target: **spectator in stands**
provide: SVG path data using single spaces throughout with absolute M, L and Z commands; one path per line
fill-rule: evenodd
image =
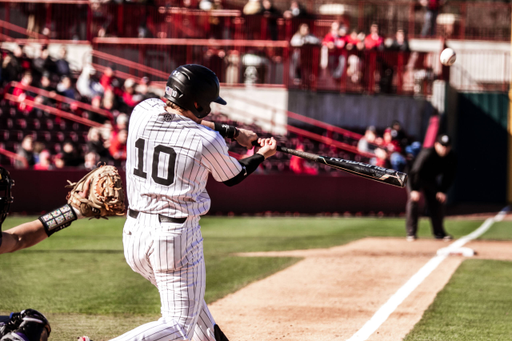
M 91 170 L 95 169 L 97 166 L 98 162 L 100 162 L 100 157 L 96 152 L 92 151 L 89 152 L 85 154 L 84 162 L 81 168 L 83 168 L 90 171 Z
M 382 167 L 388 167 L 388 154 L 385 148 L 381 147 L 382 142 L 382 138 L 377 137 L 376 128 L 373 126 L 369 126 L 366 130 L 364 135 L 359 141 L 357 147 L 359 152 L 373 154 L 374 156 L 370 158 L 370 164 Z
M 76 99 L 76 93 L 74 88 L 73 88 L 71 80 L 69 76 L 62 76 L 61 80 L 60 81 L 57 85 L 57 90 L 58 94 L 71 99 Z
M 409 44 L 404 31 L 402 29 L 398 29 L 396 33 L 395 37 L 390 47 L 389 46 L 389 50 L 396 51 L 406 52 L 410 52 Z
M 61 169 L 65 167 L 65 164 L 63 159 L 62 158 L 62 153 L 57 153 L 53 158 L 53 163 L 55 168 L 57 169 Z
M 256 15 L 260 14 L 263 10 L 263 8 L 262 4 L 260 0 L 249 0 L 245 5 L 243 8 L 243 14 L 246 15 Z
M 366 50 L 383 50 L 384 48 L 384 41 L 383 37 L 379 35 L 379 30 L 378 25 L 374 23 L 374 24 L 371 25 L 370 29 L 370 33 L 365 37 L 364 41 Z
M 88 118 L 88 119 L 98 123 L 103 124 L 108 120 L 108 117 L 94 111 L 91 110 L 87 112 Z M 100 96 L 96 96 L 92 99 L 91 104 L 92 108 L 97 109 L 97 110 L 102 109 L 101 106 L 101 102 L 102 100 Z
M 29 57 L 25 54 L 23 47 L 23 45 L 15 45 L 14 49 L 13 50 L 13 54 L 14 56 L 18 61 L 20 63 L 22 72 L 29 71 L 30 71 L 31 67 L 31 61 Z
M 364 153 L 374 153 L 378 143 L 377 140 L 376 130 L 375 126 L 371 126 L 367 127 L 364 135 L 358 142 L 357 147 L 358 151 Z
M 48 170 L 53 169 L 53 166 L 51 160 L 51 155 L 49 151 L 45 149 L 39 153 L 39 157 L 38 161 L 34 166 L 34 170 Z
M 113 89 L 112 84 L 114 77 L 114 71 L 113 67 L 109 66 L 107 67 L 106 67 L 104 72 L 99 81 L 104 90 L 104 91 L 111 90 Z
M 407 163 L 406 159 L 404 155 L 404 151 L 400 143 L 397 139 L 393 138 L 392 129 L 387 127 L 383 135 L 383 139 L 382 148 L 386 150 L 386 151 L 389 156 L 389 162 L 392 169 L 399 171 L 403 171 L 406 167 Z
M 445 0 L 420 0 L 420 4 L 425 8 L 424 21 L 421 32 L 421 36 L 424 37 L 430 36 L 432 37 L 436 35 L 437 17 L 441 8 L 445 2 Z
M 115 123 L 116 121 L 116 124 L 114 128 L 114 133 L 116 133 L 122 130 L 127 130 L 128 128 L 129 118 L 127 114 L 121 113 L 117 116 Z
M 404 130 L 399 120 L 393 120 L 391 127 L 391 134 L 393 139 L 397 141 L 402 149 L 403 151 L 407 145 L 409 145 L 410 140 L 408 136 Z
M 114 160 L 114 165 L 121 167 L 126 160 L 126 146 L 128 130 L 124 129 L 114 134 L 113 133 L 111 138 L 109 151 L 112 156 Z
M 210 15 L 208 19 L 210 26 L 210 38 L 219 39 L 225 39 L 229 37 L 229 30 L 223 25 L 223 21 L 220 16 L 214 15 Z M 219 10 L 223 9 L 222 0 L 213 0 L 210 10 Z
M 297 156 L 293 155 L 290 160 L 290 169 L 293 173 L 298 174 L 317 175 L 319 170 L 315 167 L 307 164 L 306 160 Z M 301 143 L 299 143 L 296 148 L 296 150 L 303 151 L 304 151 L 304 145 Z
M 213 5 L 213 3 L 209 0 L 201 0 L 199 3 L 199 9 L 206 11 L 208 11 L 212 9 Z
M 55 62 L 57 70 L 57 73 L 60 77 L 65 76 L 71 77 L 71 71 L 69 63 L 66 59 L 67 57 L 67 49 L 65 45 L 62 45 L 59 50 L 58 57 L 58 58 Z
M 292 37 L 290 44 L 294 48 L 291 56 L 290 67 L 290 76 L 294 81 L 294 83 L 298 84 L 303 76 L 301 57 L 301 48 L 305 45 L 320 45 L 320 39 L 310 33 L 308 24 L 304 23 L 300 25 L 298 30 Z M 308 64 L 311 61 L 307 60 Z
M 300 18 L 305 18 L 309 16 L 309 15 L 305 8 L 300 4 L 298 0 L 292 0 L 290 4 L 290 6 L 288 10 L 287 10 L 283 13 L 283 17 L 287 19 Z
M 2 62 L 2 83 L 6 84 L 12 81 L 20 81 L 20 76 L 23 72 L 21 61 L 14 53 L 10 52 L 6 52 Z
M 262 0 L 262 15 L 266 18 L 267 32 L 267 39 L 269 38 L 274 41 L 278 40 L 278 26 L 277 21 L 281 14 L 272 4 L 271 0 Z
M 88 139 L 87 144 L 87 148 L 88 152 L 93 152 L 99 155 L 100 161 L 108 163 L 113 160 L 110 154 L 107 145 L 110 143 L 106 143 L 101 134 L 101 132 L 97 127 L 92 127 L 89 131 L 87 138 Z
M 32 135 L 26 135 L 22 141 L 21 145 L 17 153 L 18 156 L 24 159 L 24 161 L 16 160 L 14 166 L 20 169 L 32 168 L 35 164 L 34 146 L 33 139 Z
M 39 88 L 40 88 L 48 92 L 49 92 L 49 96 L 38 96 L 39 99 L 41 104 L 53 106 L 55 104 L 55 100 L 53 99 L 57 93 L 56 92 L 56 88 L 52 86 L 50 78 L 50 74 L 46 71 L 45 71 L 40 79 L 40 81 Z
M 149 85 L 150 87 L 150 79 L 147 77 L 142 77 L 142 78 L 136 89 L 137 96 L 136 97 L 137 102 L 140 102 L 150 98 L 159 98 L 161 97 L 157 95 L 151 91 L 150 90 Z
M 39 83 L 42 76 L 45 72 L 48 72 L 45 67 L 46 60 L 48 57 L 48 51 L 46 45 L 41 44 L 38 50 L 37 56 L 32 59 L 32 65 L 31 70 L 36 84 Z
M 360 51 L 364 50 L 364 35 L 363 33 L 363 38 L 361 41 L 361 36 L 354 28 L 346 38 L 346 49 L 351 53 L 357 53 L 355 52 Z
M 331 24 L 331 29 L 329 33 L 327 33 L 322 42 L 322 45 L 327 47 L 328 51 L 328 66 L 334 79 L 338 80 L 342 77 L 344 70 L 346 62 L 346 55 L 347 55 L 345 47 L 346 43 L 346 36 L 340 36 L 340 24 L 336 21 Z M 346 28 L 344 30 L 346 33 Z
M 29 100 L 34 101 L 33 93 L 27 91 L 25 87 L 27 86 L 31 86 L 32 82 L 32 75 L 30 71 L 26 71 L 23 76 L 20 82 L 13 90 L 12 95 L 16 97 L 20 101 L 17 106 L 20 111 L 26 114 L 30 113 L 34 107 L 32 105 L 25 103 L 25 100 Z
M 81 73 L 77 80 L 76 87 L 81 96 L 86 98 L 89 100 L 97 96 L 102 96 L 104 92 L 104 89 L 97 78 L 96 71 L 92 65 L 85 65 L 83 68 Z
M 131 113 L 133 109 L 137 104 L 140 101 L 138 101 L 136 96 L 135 95 L 135 84 L 136 86 L 134 79 L 130 78 L 127 78 L 124 83 L 124 90 L 122 94 L 122 106 L 121 110 L 122 112 Z
M 65 167 L 76 167 L 83 163 L 84 159 L 76 147 L 74 143 L 70 141 L 66 141 L 63 145 L 62 150 L 61 157 Z

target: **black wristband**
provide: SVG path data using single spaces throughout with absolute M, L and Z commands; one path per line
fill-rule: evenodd
M 68 203 L 60 208 L 48 213 L 43 215 L 38 218 L 41 221 L 48 236 L 50 236 L 54 233 L 59 231 L 69 226 L 73 220 L 77 220 L 77 216 L 72 207 Z
M 239 133 L 238 129 L 236 127 L 225 124 L 214 122 L 214 129 L 219 132 L 221 136 L 229 138 L 233 138 L 238 137 Z

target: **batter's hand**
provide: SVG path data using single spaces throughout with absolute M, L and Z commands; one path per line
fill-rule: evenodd
M 271 138 L 259 138 L 258 141 L 261 147 L 258 151 L 257 153 L 263 155 L 266 159 L 271 156 L 275 155 L 277 147 L 277 143 L 275 139 L 273 137 Z
M 436 194 L 436 198 L 439 202 L 443 204 L 444 202 L 445 204 L 446 198 L 446 194 L 441 192 L 437 192 Z
M 418 202 L 420 199 L 420 192 L 418 191 L 411 191 L 410 193 L 410 197 L 413 202 Z
M 240 145 L 247 148 L 248 149 L 252 149 L 253 147 L 252 142 L 256 140 L 258 138 L 257 134 L 250 130 L 242 129 L 243 128 L 238 128 L 239 133 L 238 137 L 234 138 Z

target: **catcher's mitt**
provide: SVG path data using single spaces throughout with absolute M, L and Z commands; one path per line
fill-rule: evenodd
M 84 217 L 95 218 L 106 218 L 108 216 L 123 215 L 125 211 L 125 197 L 120 176 L 116 167 L 105 165 L 101 165 L 90 172 L 77 182 L 73 183 L 68 180 L 69 183 L 68 188 L 72 188 L 67 196 L 68 204 L 77 209 Z

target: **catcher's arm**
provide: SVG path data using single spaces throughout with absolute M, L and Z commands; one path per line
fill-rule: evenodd
M 60 230 L 68 226 L 72 221 L 82 217 L 79 213 L 69 214 L 73 219 L 67 221 L 63 221 L 63 225 L 68 224 L 57 230 L 50 230 L 42 223 L 41 217 L 50 216 L 56 216 L 60 215 L 61 210 L 66 210 L 66 207 L 71 208 L 68 204 L 62 207 L 42 216 L 36 220 L 19 225 L 3 232 L 1 232 L 0 245 L 0 254 L 13 252 L 33 246 L 48 238 L 51 234 Z M 83 191 L 78 194 L 85 198 L 88 194 L 90 181 L 84 187 Z

